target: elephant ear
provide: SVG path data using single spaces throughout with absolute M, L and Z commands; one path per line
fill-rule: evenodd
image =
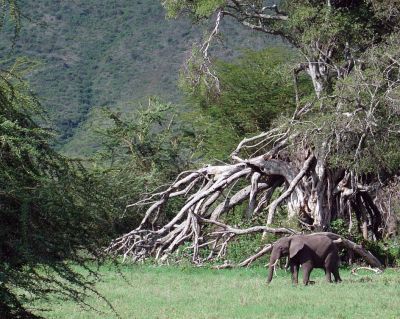
M 289 257 L 292 258 L 293 258 L 302 248 L 303 250 L 304 244 L 303 240 L 299 239 L 292 239 L 289 249 Z

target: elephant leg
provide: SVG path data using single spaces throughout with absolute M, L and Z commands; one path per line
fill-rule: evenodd
M 333 273 L 335 281 L 336 282 L 340 282 L 342 281 L 340 277 L 338 268 L 337 268 L 335 269 L 334 269 Z
M 311 262 L 307 262 L 302 264 L 303 272 L 303 281 L 304 285 L 308 285 L 309 283 L 310 274 L 313 268 L 313 266 Z
M 298 265 L 297 265 L 293 263 L 291 263 L 290 266 L 290 270 L 292 274 L 292 284 L 297 285 L 298 283 L 298 267 L 299 269 Z
M 331 275 L 331 271 L 329 269 L 325 269 L 326 280 L 330 283 L 332 283 Z
M 341 281 L 338 270 L 338 258 L 339 258 L 337 254 L 332 253 L 328 255 L 325 261 L 326 277 L 326 278 L 328 282 L 332 282 L 331 277 L 331 272 L 334 276 L 335 280 L 335 282 Z

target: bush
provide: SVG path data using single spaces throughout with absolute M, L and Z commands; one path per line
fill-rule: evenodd
M 379 241 L 364 241 L 363 245 L 387 267 L 396 267 L 400 266 L 400 242 L 399 238 L 390 239 Z

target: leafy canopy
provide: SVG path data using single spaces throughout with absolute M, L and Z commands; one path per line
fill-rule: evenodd
M 43 122 L 41 107 L 27 84 L 22 78 L 30 69 L 30 64 L 18 58 L 11 68 L 0 72 L 0 262 L 0 318 L 36 318 L 31 309 L 26 309 L 26 302 L 36 298 L 46 298 L 49 293 L 82 302 L 87 291 L 93 291 L 93 284 L 97 279 L 95 275 L 87 266 L 102 255 L 100 248 L 109 240 L 108 215 L 111 210 L 107 196 L 94 177 L 80 163 L 61 156 L 51 148 L 53 137 L 50 131 L 37 124 L 38 118 Z M 76 272 L 73 264 L 83 266 L 88 272 L 89 276 Z M 11 1 L 9 10 L 14 10 Z

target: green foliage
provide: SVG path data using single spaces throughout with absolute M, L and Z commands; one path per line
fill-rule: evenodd
M 341 218 L 338 218 L 334 220 L 330 223 L 331 231 L 341 236 L 357 243 L 360 243 L 364 241 L 362 235 L 359 230 L 361 226 L 356 223 L 358 222 L 354 222 L 351 228 L 349 230 L 349 226 L 347 221 Z M 356 215 L 353 211 L 352 214 L 352 220 L 357 221 Z M 342 248 L 342 252 L 346 251 Z
M 233 262 L 234 263 L 238 263 L 244 260 L 250 256 L 253 255 L 263 247 L 263 243 L 261 239 L 262 234 L 250 234 L 248 235 L 241 236 L 232 242 L 229 246 L 225 259 Z M 255 262 L 255 265 L 262 263 L 261 259 Z
M 367 249 L 383 263 L 387 267 L 400 267 L 400 243 L 399 238 L 390 239 L 384 240 L 378 242 L 372 241 L 366 241 L 363 243 L 366 249 Z
M 86 290 L 93 290 L 94 272 L 90 271 L 92 278 L 76 273 L 70 262 L 85 267 L 86 263 L 103 254 L 98 249 L 108 241 L 108 212 L 111 208 L 108 204 L 106 195 L 91 174 L 84 169 L 79 162 L 75 162 L 59 155 L 50 147 L 51 137 L 49 131 L 38 126 L 32 118 L 38 116 L 40 105 L 29 91 L 28 86 L 14 75 L 21 65 L 17 63 L 11 71 L 0 73 L 0 241 L 0 318 L 23 318 L 34 317 L 24 307 L 25 302 L 33 298 L 44 298 L 50 293 L 82 301 Z
M 224 259 L 228 260 L 236 264 L 244 260 L 248 257 L 254 254 L 263 247 L 263 243 L 261 239 L 262 234 L 250 234 L 248 235 L 238 236 L 231 241 L 227 249 L 227 253 Z M 235 208 L 235 210 L 231 212 L 227 215 L 225 217 L 224 223 L 231 225 L 236 225 L 233 227 L 244 228 L 251 227 L 254 221 L 244 220 L 245 212 L 247 208 L 246 202 L 245 203 Z
M 116 112 L 105 108 L 100 116 L 103 120 L 103 128 L 97 127 L 97 138 L 101 141 L 101 145 L 94 160 L 96 172 L 105 185 L 113 200 L 113 204 L 121 212 L 126 211 L 122 216 L 120 212 L 116 217 L 115 224 L 117 234 L 128 231 L 137 226 L 143 216 L 144 211 L 141 206 L 135 206 L 125 210 L 126 204 L 138 201 L 143 195 L 152 191 L 158 187 L 172 181 L 180 172 L 189 168 L 197 149 L 198 142 L 196 132 L 191 123 L 184 124 L 180 119 L 177 110 L 173 108 L 171 104 L 165 104 L 154 98 L 149 100 L 148 105 L 136 107 L 136 111 L 132 113 Z M 173 200 L 168 210 L 172 213 L 176 208 L 177 202 Z
M 347 42 L 353 46 L 364 47 L 369 40 L 375 33 L 375 27 L 372 22 L 371 16 L 373 15 L 368 6 L 358 6 L 351 9 L 337 9 L 327 6 L 325 1 L 320 1 L 319 6 L 311 1 L 298 0 L 300 1 L 288 1 L 286 5 L 288 14 L 291 16 L 288 22 L 283 28 L 290 38 L 300 47 L 307 52 L 308 48 L 313 47 L 316 42 L 321 43 L 321 49 L 326 49 L 331 45 L 335 45 L 335 59 L 344 60 L 343 51 Z
M 176 88 L 177 75 L 179 67 L 190 44 L 199 34 L 185 21 L 166 21 L 161 5 L 157 0 L 136 3 L 126 0 L 116 3 L 103 0 L 65 2 L 61 5 L 49 0 L 37 2 L 22 1 L 18 3 L 23 13 L 29 19 L 21 19 L 22 27 L 15 42 L 13 55 L 24 56 L 40 61 L 41 65 L 28 77 L 33 89 L 40 98 L 52 124 L 59 134 L 59 142 L 64 143 L 70 140 L 78 126 L 85 121 L 88 114 L 94 107 L 109 105 L 118 105 L 125 108 L 130 100 L 142 100 L 149 96 L 158 95 L 175 102 L 180 96 Z M 14 40 L 14 33 L 7 27 L 0 42 L 0 51 L 3 56 L 7 55 Z
M 205 163 L 210 160 L 217 160 L 222 161 L 226 160 L 227 156 L 231 152 L 233 148 L 241 138 L 237 133 L 231 124 L 220 121 L 210 113 L 209 113 L 199 109 L 182 114 L 182 121 L 186 123 L 192 123 L 197 133 L 198 147 L 194 155 L 194 157 L 198 163 Z
M 15 41 L 16 37 L 19 33 L 21 26 L 21 13 L 18 4 L 18 0 L 1 0 L 0 3 L 0 30 L 1 30 L 5 27 L 13 28 L 13 37 Z
M 294 110 L 294 102 L 292 96 L 294 91 L 290 71 L 284 65 L 293 61 L 294 54 L 287 48 L 272 48 L 257 52 L 247 51 L 239 58 L 232 63 L 224 62 L 221 61 L 217 66 L 218 75 L 220 79 L 222 92 L 219 101 L 202 106 L 207 108 L 211 115 L 221 121 L 229 121 L 240 136 L 265 130 L 269 128 L 273 120 L 279 114 L 284 114 Z
M 168 1 L 163 1 L 163 5 L 166 9 L 169 17 L 175 18 L 183 12 L 189 12 L 193 18 L 197 19 L 206 18 L 210 16 L 216 9 L 222 6 L 226 3 L 226 0 L 197 0 L 193 1 L 189 0 L 178 1 L 172 0 L 166 0 Z
M 293 96 L 294 91 L 293 76 L 289 68 L 297 55 L 287 47 L 274 47 L 258 51 L 245 50 L 240 57 L 230 62 L 218 61 L 215 66 L 216 74 L 220 81 L 221 91 L 218 97 L 210 97 L 210 92 L 203 85 L 193 86 L 182 79 L 182 87 L 187 94 L 189 100 L 196 106 L 198 111 L 209 124 L 205 136 L 205 152 L 211 158 L 224 159 L 234 149 L 238 142 L 244 137 L 270 128 L 273 122 L 278 116 L 291 113 L 294 109 L 295 103 Z M 305 94 L 299 98 L 305 98 L 311 91 L 311 85 L 303 76 L 299 81 L 299 89 Z
M 198 45 L 193 45 L 190 57 L 186 62 L 180 73 L 179 84 L 180 87 L 183 91 L 192 96 L 200 96 L 204 99 L 211 101 L 215 99 L 219 94 L 219 80 L 216 76 L 214 71 L 209 62 L 205 58 L 203 53 Z M 210 70 L 205 71 L 206 67 Z
M 345 167 L 361 174 L 365 174 L 383 171 L 391 174 L 397 172 L 400 166 L 400 158 L 398 150 L 400 146 L 400 141 L 395 129 L 400 123 L 397 92 L 399 85 L 396 81 L 399 73 L 399 67 L 390 61 L 399 58 L 399 48 L 398 34 L 396 33 L 379 46 L 373 46 L 362 54 L 363 65 L 358 67 L 349 75 L 337 81 L 332 89 L 332 98 L 328 98 L 324 101 L 323 112 L 317 109 L 309 113 L 307 117 L 293 127 L 307 139 L 312 148 L 327 153 L 326 157 L 331 167 Z
M 332 232 L 333 232 L 337 234 L 346 238 L 349 235 L 346 222 L 345 220 L 339 218 L 331 222 L 331 226 Z

